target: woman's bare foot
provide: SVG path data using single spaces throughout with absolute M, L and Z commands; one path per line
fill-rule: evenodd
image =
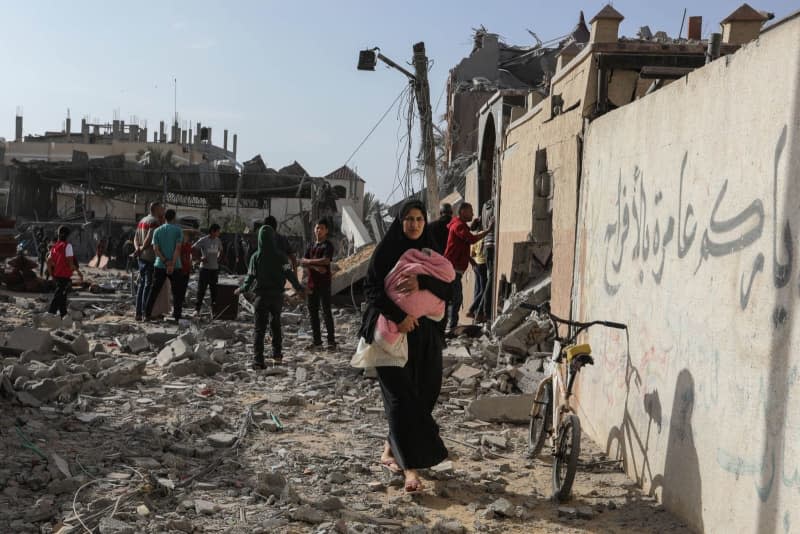
M 384 450 L 381 456 L 381 464 L 387 468 L 393 473 L 400 473 L 402 470 L 394 457 L 390 446 L 388 442 L 385 442 L 384 446 Z
M 423 488 L 422 482 L 417 473 L 415 469 L 409 469 L 404 471 L 405 477 L 405 483 L 404 487 L 405 491 L 409 493 L 421 491 Z

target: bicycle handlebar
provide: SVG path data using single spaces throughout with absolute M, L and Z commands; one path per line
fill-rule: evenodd
M 547 314 L 551 320 L 559 323 L 584 329 L 597 324 L 616 329 L 627 329 L 627 324 L 609 321 L 602 321 L 580 322 L 563 319 L 555 315 L 549 310 L 549 306 L 546 304 L 539 305 L 526 303 L 521 303 L 519 307 Z

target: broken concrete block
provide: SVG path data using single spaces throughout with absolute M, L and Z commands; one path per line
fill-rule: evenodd
M 460 381 L 464 381 L 466 380 L 473 379 L 483 374 L 483 372 L 479 369 L 477 369 L 468 365 L 462 364 L 450 375 Z
M 528 309 L 520 308 L 519 304 L 523 302 L 530 304 L 540 304 L 546 301 L 550 296 L 551 277 L 547 276 L 531 284 L 525 289 L 518 292 L 505 301 L 502 313 L 495 321 L 492 325 L 492 332 L 498 337 L 504 337 L 508 334 L 515 328 L 532 312 Z
M 191 360 L 184 359 L 184 360 L 171 364 L 167 369 L 170 374 L 176 377 L 181 377 L 193 374 L 200 376 L 213 376 L 222 370 L 221 365 L 209 359 Z
M 38 328 L 51 329 L 71 329 L 73 326 L 73 319 L 68 314 L 63 318 L 59 317 L 61 316 L 45 313 L 38 316 L 34 319 L 34 323 Z
M 133 335 L 126 338 L 125 345 L 130 353 L 137 354 L 144 351 L 149 350 L 150 344 L 146 335 Z
M 325 515 L 321 512 L 307 505 L 304 505 L 297 508 L 297 509 L 290 513 L 290 517 L 295 521 L 298 521 L 310 524 L 319 524 L 325 521 Z
M 279 473 L 259 473 L 252 486 L 262 495 L 266 497 L 274 496 L 284 502 L 299 502 L 299 497 L 285 477 Z
M 481 443 L 485 446 L 493 447 L 499 449 L 506 449 L 508 446 L 508 440 L 505 436 L 488 434 L 483 436 L 482 435 Z
M 488 508 L 498 514 L 504 517 L 514 517 L 515 508 L 514 504 L 504 498 L 500 498 L 490 504 Z
M 527 423 L 529 419 L 530 411 L 533 404 L 534 395 L 530 394 L 523 395 L 497 396 L 482 396 L 470 403 L 467 409 L 467 414 L 471 417 L 482 421 L 493 422 Z
M 217 339 L 228 340 L 233 338 L 235 334 L 234 330 L 231 328 L 223 325 L 217 324 L 204 329 L 202 333 L 206 339 Z
M 236 434 L 220 432 L 221 433 L 217 433 L 211 434 L 207 437 L 207 440 L 211 446 L 219 448 L 224 448 L 229 447 L 234 444 L 237 438 Z
M 452 461 L 447 460 L 429 469 L 433 472 L 440 475 L 448 474 L 452 474 L 454 470 L 454 466 Z
M 25 389 L 35 398 L 42 402 L 50 401 L 58 396 L 59 385 L 52 379 L 47 378 L 40 381 L 26 384 Z
M 90 351 L 90 345 L 85 335 L 68 332 L 63 330 L 54 330 L 50 334 L 56 347 L 67 353 L 74 354 L 83 354 Z
M 459 363 L 472 360 L 471 354 L 467 348 L 463 346 L 448 346 L 442 351 L 443 365 L 445 367 Z
M 59 357 L 59 356 L 54 353 L 50 352 L 40 353 L 36 351 L 31 350 L 27 350 L 21 354 L 18 360 L 20 364 L 27 363 L 34 361 L 42 362 L 43 363 L 47 363 Z
M 18 327 L 8 336 L 5 342 L 5 346 L 9 348 L 20 352 L 33 351 L 42 354 L 48 353 L 53 346 L 53 341 L 49 332 L 28 327 Z
M 219 506 L 212 502 L 204 500 L 196 499 L 194 502 L 195 510 L 198 515 L 213 515 L 219 510 Z
M 162 367 L 166 367 L 175 362 L 191 357 L 193 353 L 191 346 L 183 336 L 180 336 L 172 341 L 161 350 L 158 355 L 156 361 Z
M 21 405 L 35 408 L 39 408 L 42 404 L 42 402 L 34 396 L 28 392 L 24 391 L 20 391 L 16 392 L 17 399 Z
M 128 385 L 139 381 L 143 376 L 146 364 L 146 361 L 126 360 L 100 372 L 97 375 L 98 380 L 104 385 L 108 387 Z

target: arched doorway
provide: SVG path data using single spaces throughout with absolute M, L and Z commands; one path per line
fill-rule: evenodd
M 496 145 L 496 131 L 494 117 L 491 113 L 487 116 L 481 144 L 481 150 L 478 171 L 478 213 L 480 213 L 485 202 L 492 198 L 492 185 L 494 176 L 494 172 Z

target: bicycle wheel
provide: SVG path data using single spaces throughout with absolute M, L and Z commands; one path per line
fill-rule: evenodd
M 546 378 L 538 388 L 531 413 L 529 424 L 528 447 L 528 457 L 533 458 L 537 457 L 540 453 L 542 449 L 546 438 L 552 427 L 552 412 L 553 408 L 552 393 L 552 382 Z
M 581 426 L 578 416 L 573 414 L 567 414 L 559 426 L 553 464 L 553 486 L 554 496 L 560 501 L 568 500 L 575 475 L 580 449 Z

